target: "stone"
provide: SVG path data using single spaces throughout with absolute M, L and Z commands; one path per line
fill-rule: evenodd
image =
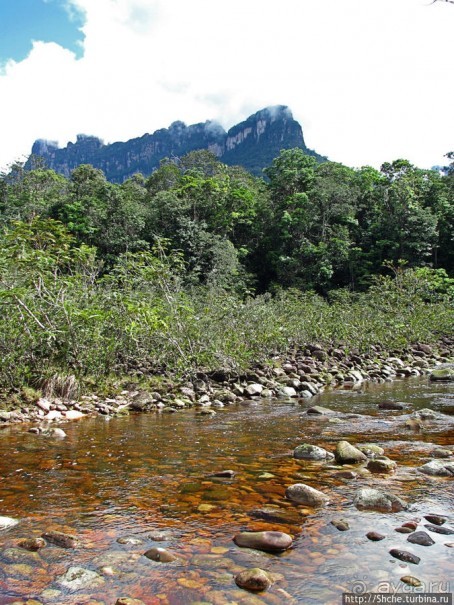
M 382 457 L 369 460 L 367 467 L 368 470 L 373 473 L 390 473 L 394 472 L 397 466 L 396 462 L 393 461 L 386 457 Z
M 340 531 L 346 531 L 350 528 L 348 522 L 344 520 L 332 520 L 331 523 L 334 527 Z
M 335 413 L 331 409 L 320 406 L 312 406 L 305 411 L 309 415 L 329 415 Z
M 0 559 L 8 563 L 13 564 L 25 564 L 35 566 L 39 565 L 41 561 L 39 554 L 37 552 L 33 552 L 20 548 L 11 547 L 0 551 Z
M 18 544 L 19 547 L 30 551 L 36 551 L 46 546 L 45 540 L 41 538 L 27 538 L 19 541 Z
M 57 585 L 67 589 L 71 592 L 73 592 L 84 589 L 92 589 L 104 585 L 105 581 L 100 575 L 93 571 L 80 567 L 70 567 L 64 574 L 56 578 L 55 582 Z
M 261 532 L 242 532 L 234 536 L 233 540 L 237 546 L 250 548 L 260 550 L 267 552 L 281 552 L 287 550 L 292 545 L 293 541 L 292 537 L 284 532 L 274 531 L 263 531 Z
M 264 388 L 263 384 L 257 383 L 252 383 L 254 384 L 249 384 L 245 389 L 245 393 L 249 396 L 257 396 L 261 394 Z
M 435 411 L 429 408 L 424 408 L 419 410 L 414 413 L 414 416 L 423 420 L 433 420 L 437 419 L 440 415 Z
M 218 471 L 209 475 L 209 477 L 229 478 L 233 478 L 236 474 L 235 471 L 228 469 L 230 470 L 226 470 Z
M 117 543 L 125 545 L 139 545 L 144 543 L 144 539 L 138 538 L 134 536 L 125 536 L 117 539 Z
M 424 531 L 417 531 L 408 536 L 407 540 L 408 542 L 424 546 L 430 546 L 435 543 L 433 539 Z
M 254 568 L 245 570 L 236 575 L 235 582 L 239 587 L 254 592 L 259 592 L 267 590 L 273 583 L 273 580 L 268 572 L 259 568 Z
M 357 448 L 349 443 L 348 441 L 342 440 L 337 443 L 335 453 L 335 457 L 336 461 L 340 464 L 354 464 L 363 462 L 367 460 L 367 456 Z
M 52 428 L 45 432 L 44 434 L 49 437 L 65 438 L 67 436 L 64 430 L 60 428 Z
M 381 401 L 378 405 L 379 410 L 380 409 L 387 410 L 403 410 L 405 406 L 401 403 L 393 401 L 387 400 L 382 402 Z
M 435 458 L 442 458 L 442 459 L 446 458 L 450 458 L 452 456 L 452 452 L 450 450 L 442 448 L 436 448 L 431 452 L 431 456 Z
M 355 506 L 360 510 L 375 510 L 385 512 L 398 512 L 407 508 L 407 504 L 397 496 L 371 488 L 361 488 L 355 496 L 354 501 Z
M 287 488 L 285 494 L 288 499 L 299 504 L 303 504 L 314 507 L 326 505 L 329 501 L 329 497 L 322 492 L 303 483 L 300 483 L 291 485 Z
M 422 582 L 418 579 L 416 577 L 410 576 L 404 576 L 400 578 L 400 581 L 408 585 L 413 587 L 417 587 L 422 586 Z
M 405 534 L 409 534 L 413 532 L 414 530 L 408 527 L 400 526 L 402 527 L 395 528 L 395 531 L 399 533 Z
M 404 427 L 405 429 L 415 431 L 419 431 L 423 428 L 422 422 L 418 419 L 412 418 L 405 420 Z
M 80 545 L 78 540 L 75 536 L 67 534 L 57 531 L 48 531 L 50 532 L 45 532 L 40 536 L 48 542 L 60 547 L 65 548 L 76 548 Z
M 9 529 L 15 526 L 19 523 L 19 520 L 10 517 L 4 516 L 0 516 L 0 531 Z
M 440 368 L 433 370 L 429 377 L 430 381 L 442 381 L 440 382 L 449 381 L 454 381 L 454 367 L 448 367 L 446 368 Z
M 121 597 L 116 600 L 115 605 L 145 605 L 145 603 L 141 600 L 133 598 L 125 597 Z
M 426 475 L 435 476 L 445 476 L 449 477 L 454 476 L 454 462 L 451 462 L 443 460 L 433 460 L 417 468 L 418 471 Z
M 292 456 L 296 459 L 311 460 L 325 460 L 328 458 L 333 458 L 333 454 L 322 448 L 318 446 L 306 443 L 304 443 L 296 447 Z
M 173 562 L 178 558 L 172 553 L 166 549 L 159 547 L 153 547 L 144 553 L 144 556 L 156 562 L 164 563 Z
M 69 420 L 76 420 L 81 418 L 85 416 L 85 414 L 79 411 L 75 410 L 69 410 L 64 413 L 65 418 Z
M 429 514 L 424 516 L 425 519 L 431 523 L 436 525 L 439 526 L 443 525 L 447 520 L 447 517 L 440 515 L 433 514 Z
M 366 536 L 369 540 L 374 541 L 380 541 L 384 539 L 385 539 L 386 536 L 374 531 L 373 531 L 366 533 Z
M 294 387 L 288 386 L 284 386 L 279 388 L 277 392 L 279 396 L 289 398 L 293 398 L 297 397 L 297 393 Z
M 293 509 L 286 509 L 268 506 L 266 507 L 253 509 L 248 513 L 253 518 L 265 520 L 271 522 L 292 525 L 299 525 L 301 522 L 301 517 L 297 511 Z
M 381 456 L 384 455 L 384 449 L 381 447 L 375 444 L 368 444 L 370 443 L 356 446 L 359 450 L 365 454 L 368 458 L 373 458 L 377 456 Z
M 346 471 L 342 471 L 336 472 L 334 476 L 337 478 L 344 479 L 354 479 L 357 477 L 357 473 L 353 471 L 345 470 Z
M 393 557 L 398 559 L 407 563 L 411 563 L 416 565 L 420 563 L 420 558 L 412 553 L 398 549 L 391 549 L 389 552 Z
M 452 535 L 454 534 L 454 530 L 447 527 L 435 525 L 427 524 L 423 526 L 430 531 L 434 533 L 440 534 L 443 535 Z

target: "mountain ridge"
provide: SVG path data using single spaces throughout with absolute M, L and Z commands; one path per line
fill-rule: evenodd
M 187 126 L 183 121 L 175 121 L 167 128 L 163 128 L 126 141 L 106 144 L 96 136 L 79 134 L 75 143 L 69 142 L 66 147 L 60 148 L 56 142 L 43 139 L 36 140 L 25 168 L 32 168 L 36 157 L 42 158 L 46 166 L 67 177 L 79 164 L 90 164 L 104 171 L 107 179 L 113 182 L 122 182 L 137 173 L 143 173 L 146 177 L 159 166 L 160 161 L 166 157 L 180 157 L 194 150 L 207 149 L 215 154 L 224 163 L 230 165 L 241 165 L 255 175 L 261 175 L 263 168 L 269 165 L 282 149 L 298 147 L 323 162 L 326 158 L 306 146 L 301 125 L 293 117 L 291 110 L 285 104 L 263 108 L 243 121 L 233 126 L 227 132 L 217 121 L 209 120 Z

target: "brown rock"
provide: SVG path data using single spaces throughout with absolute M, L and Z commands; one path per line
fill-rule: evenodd
M 236 535 L 233 540 L 237 546 L 250 548 L 260 550 L 267 552 L 281 552 L 288 549 L 292 544 L 293 540 L 291 536 L 283 532 L 275 531 L 263 531 L 261 532 L 243 532 Z
M 273 582 L 268 572 L 265 571 L 259 568 L 253 568 L 240 572 L 235 578 L 236 584 L 241 588 L 254 592 L 260 592 L 266 590 L 271 586 Z

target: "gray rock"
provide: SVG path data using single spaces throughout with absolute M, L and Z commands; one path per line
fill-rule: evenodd
M 0 531 L 9 529 L 15 526 L 19 523 L 19 520 L 10 517 L 4 516 L 0 516 Z
M 434 448 L 436 449 L 432 450 L 431 455 L 432 457 L 442 459 L 449 458 L 452 456 L 452 452 L 450 450 L 443 448 Z
M 135 536 L 125 536 L 117 539 L 117 543 L 125 545 L 139 545 L 144 543 L 144 540 Z
M 428 524 L 425 524 L 424 527 L 430 531 L 434 533 L 440 534 L 443 535 L 452 535 L 454 534 L 454 530 L 447 527 Z
M 302 483 L 290 485 L 286 490 L 285 495 L 290 500 L 297 503 L 315 507 L 326 505 L 329 501 L 329 497 L 322 492 Z
M 375 510 L 385 512 L 398 512 L 407 508 L 407 504 L 397 496 L 371 488 L 362 488 L 357 493 L 354 499 L 354 503 L 357 508 L 361 510 Z
M 333 454 L 322 448 L 318 446 L 306 443 L 296 446 L 293 455 L 295 459 L 316 460 L 325 460 L 328 458 L 333 458 Z
M 240 572 L 235 578 L 235 583 L 241 588 L 254 592 L 259 592 L 267 590 L 273 583 L 273 580 L 268 572 L 259 568 L 253 568 Z
M 347 521 L 340 519 L 342 520 L 333 520 L 332 519 L 331 524 L 335 527 L 340 531 L 346 531 L 349 529 L 349 525 Z
M 293 540 L 291 536 L 283 532 L 275 531 L 263 531 L 261 532 L 243 532 L 236 535 L 233 540 L 237 546 L 250 548 L 260 550 L 267 552 L 280 552 L 288 549 L 292 544 Z
M 424 546 L 430 546 L 435 543 L 433 539 L 424 531 L 418 531 L 411 534 L 407 539 L 408 542 Z
M 306 413 L 310 415 L 329 415 L 334 413 L 332 409 L 326 408 L 322 406 L 312 406 L 306 410 Z
M 379 410 L 380 409 L 387 410 L 403 410 L 405 406 L 401 403 L 393 401 L 387 400 L 382 402 L 381 401 L 378 405 Z
M 417 468 L 417 470 L 426 475 L 435 476 L 454 476 L 454 462 L 449 462 L 445 460 L 433 460 Z
M 254 384 L 249 384 L 245 389 L 245 393 L 250 396 L 257 396 L 261 394 L 264 388 L 263 384 L 257 383 L 252 383 Z
M 282 397 L 292 398 L 297 397 L 297 393 L 294 387 L 288 386 L 283 386 L 278 389 L 278 395 Z
M 338 442 L 335 451 L 335 457 L 336 461 L 340 464 L 354 464 L 363 462 L 367 460 L 367 456 L 357 448 L 348 442 L 344 440 Z
M 384 455 L 384 449 L 381 447 L 375 444 L 371 444 L 367 443 L 369 444 L 358 445 L 357 448 L 358 449 L 362 452 L 369 458 L 373 458 L 377 456 L 381 456 Z
M 56 578 L 55 583 L 60 586 L 72 592 L 84 589 L 93 589 L 102 586 L 105 582 L 101 576 L 95 572 L 81 567 L 70 567 L 64 574 Z

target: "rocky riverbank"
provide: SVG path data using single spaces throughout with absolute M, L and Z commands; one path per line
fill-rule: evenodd
M 289 350 L 286 356 L 275 355 L 267 364 L 259 364 L 242 374 L 224 368 L 211 373 L 199 372 L 187 381 L 179 381 L 167 376 L 160 376 L 151 388 L 138 387 L 139 383 L 126 379 L 117 383 L 118 392 L 106 397 L 95 394 L 75 396 L 76 388 L 67 389 L 64 380 L 58 380 L 40 396 L 38 391 L 36 399 L 15 409 L 0 410 L 0 427 L 21 423 L 32 423 L 31 432 L 64 436 L 63 429 L 55 428 L 60 424 L 94 414 L 113 416 L 142 412 L 174 413 L 187 408 L 195 407 L 200 415 L 215 415 L 217 409 L 239 401 L 260 398 L 284 398 L 309 399 L 330 387 L 359 389 L 364 381 L 383 382 L 399 378 L 427 375 L 433 380 L 454 380 L 454 371 L 450 366 L 454 361 L 454 338 L 444 337 L 436 346 L 419 343 L 400 351 L 386 351 L 377 346 L 371 353 L 361 355 L 358 351 L 348 351 L 344 346 L 324 347 L 318 344 L 309 344 Z M 70 383 L 75 384 L 74 377 L 70 377 Z

